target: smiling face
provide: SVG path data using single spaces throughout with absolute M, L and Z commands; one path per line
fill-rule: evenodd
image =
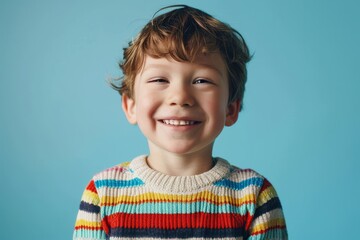
M 213 143 L 225 125 L 229 126 L 236 122 L 240 105 L 239 101 L 228 104 L 228 89 L 227 68 L 219 52 L 199 55 L 193 62 L 179 62 L 172 59 L 145 57 L 144 66 L 137 75 L 135 81 L 133 98 L 123 95 L 123 109 L 130 123 L 137 124 L 149 142 L 150 154 L 172 153 L 179 155 L 198 154 L 211 156 Z

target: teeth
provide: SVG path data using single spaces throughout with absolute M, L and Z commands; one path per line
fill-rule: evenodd
M 163 120 L 163 121 L 165 124 L 179 126 L 192 125 L 196 122 L 195 121 L 191 121 L 177 120 Z

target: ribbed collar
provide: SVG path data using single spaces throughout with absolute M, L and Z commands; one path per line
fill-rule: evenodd
M 229 173 L 230 169 L 230 164 L 226 160 L 219 158 L 215 158 L 215 164 L 213 168 L 208 171 L 198 175 L 190 176 L 171 176 L 154 170 L 149 167 L 146 161 L 146 156 L 142 155 L 132 160 L 129 167 L 138 178 L 145 182 L 145 184 L 155 190 L 163 192 L 171 193 L 188 192 L 192 192 L 209 185 L 225 177 Z

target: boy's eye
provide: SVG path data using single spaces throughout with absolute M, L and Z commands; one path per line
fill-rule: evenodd
M 195 79 L 193 82 L 193 84 L 197 84 L 210 83 L 211 85 L 212 82 L 206 79 L 200 78 L 199 79 Z
M 169 82 L 165 79 L 159 78 L 154 78 L 156 79 L 151 79 L 147 82 L 152 83 L 165 83 Z

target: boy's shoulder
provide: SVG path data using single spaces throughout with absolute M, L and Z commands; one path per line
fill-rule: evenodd
M 236 165 L 231 164 L 231 169 L 233 174 L 248 174 L 252 175 L 261 176 L 261 174 L 254 170 L 250 168 L 242 168 Z
M 134 173 L 134 169 L 133 171 L 134 166 L 137 167 L 136 165 L 140 160 L 145 159 L 146 155 L 140 155 L 130 160 L 122 162 L 116 165 L 101 171 L 97 173 L 93 176 L 93 180 L 96 182 L 103 181 L 101 180 L 106 180 L 108 184 L 111 184 L 111 181 L 121 181 L 137 179 L 136 175 Z
M 100 181 L 105 179 L 112 180 L 110 179 L 117 180 L 125 180 L 129 178 L 131 174 L 131 170 L 129 167 L 131 161 L 126 161 L 101 171 L 97 173 L 93 176 L 93 179 L 96 183 L 96 181 Z
M 262 185 L 266 179 L 263 175 L 252 169 L 248 168 L 241 168 L 237 166 L 229 164 L 230 170 L 227 176 L 218 182 L 217 184 L 221 184 L 228 185 L 236 184 L 238 187 L 243 185 L 245 186 L 249 184 L 252 185 L 257 185 L 258 187 L 262 186 Z

